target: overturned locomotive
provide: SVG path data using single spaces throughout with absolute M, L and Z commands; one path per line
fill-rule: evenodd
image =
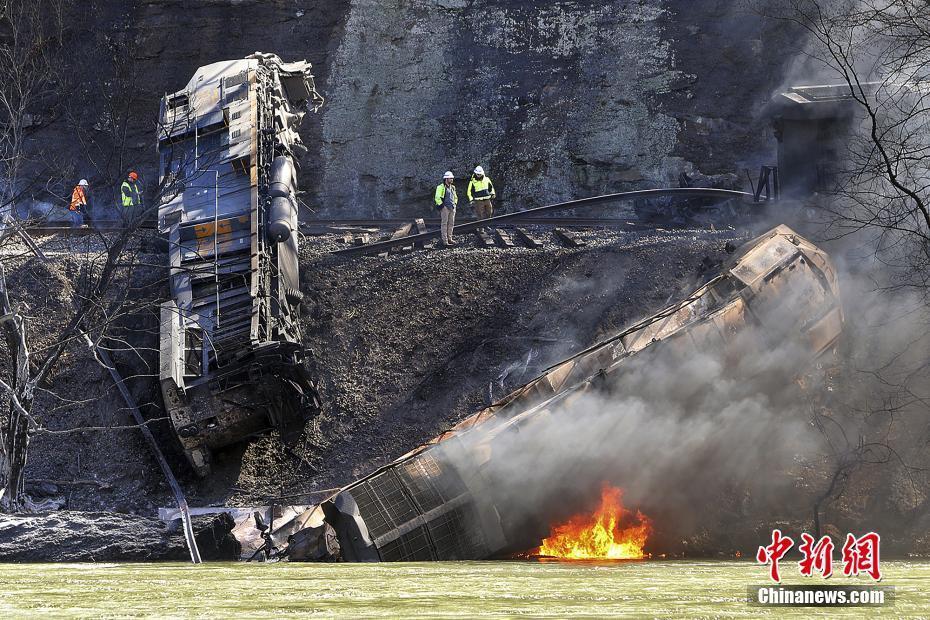
M 243 59 L 219 62 L 199 68 L 184 90 L 166 96 L 161 104 L 158 148 L 161 195 L 157 225 L 168 241 L 171 299 L 161 306 L 160 351 L 160 384 L 167 411 L 190 463 L 200 476 L 210 472 L 211 451 L 274 427 L 286 432 L 318 403 L 314 387 L 304 368 L 299 322 L 299 305 L 296 177 L 299 158 L 307 152 L 296 130 L 308 110 L 316 111 L 323 104 L 306 61 L 285 63 L 277 55 L 257 53 Z
M 721 272 L 685 299 L 554 366 L 516 391 L 390 464 L 349 485 L 319 505 L 279 523 L 278 541 L 289 535 L 288 554 L 291 560 L 400 561 L 486 559 L 526 551 L 547 535 L 548 518 L 518 507 L 528 502 L 534 488 L 522 488 L 518 500 L 500 491 L 499 478 L 511 473 L 499 464 L 520 452 L 528 462 L 547 458 L 541 446 L 531 444 L 542 427 L 557 436 L 575 404 L 614 385 L 626 374 L 636 377 L 635 370 L 662 360 L 673 366 L 711 350 L 737 374 L 750 378 L 761 371 L 749 362 L 776 348 L 791 352 L 784 362 L 790 378 L 833 349 L 842 332 L 844 320 L 835 270 L 827 254 L 783 225 L 740 247 Z M 618 451 L 623 440 L 623 428 L 617 428 Z M 579 453 L 573 467 L 586 458 Z

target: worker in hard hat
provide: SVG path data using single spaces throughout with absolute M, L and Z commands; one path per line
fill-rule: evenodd
M 89 185 L 87 179 L 81 179 L 73 189 L 69 206 L 69 211 L 71 212 L 72 228 L 77 228 L 83 226 L 85 216 L 89 216 L 88 209 L 88 193 Z
M 454 182 L 454 175 L 451 171 L 447 171 L 443 177 L 443 182 L 437 186 L 434 197 L 435 206 L 440 211 L 441 219 L 441 230 L 442 242 L 445 247 L 456 245 L 453 236 L 453 232 L 457 202 L 457 194 Z
M 475 214 L 478 219 L 486 219 L 492 217 L 493 213 L 493 208 L 492 199 L 496 198 L 496 192 L 493 183 L 485 174 L 483 168 L 479 165 L 475 169 L 467 189 L 467 196 L 471 206 L 475 209 Z
M 125 211 L 138 211 L 142 205 L 142 188 L 139 182 L 139 175 L 134 169 L 128 173 L 126 180 L 121 184 L 121 203 Z

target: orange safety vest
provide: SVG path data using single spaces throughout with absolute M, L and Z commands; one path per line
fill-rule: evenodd
M 74 211 L 78 211 L 78 207 L 82 205 L 86 207 L 87 203 L 86 195 L 83 186 L 78 185 L 73 189 L 71 201 L 69 205 L 69 210 Z

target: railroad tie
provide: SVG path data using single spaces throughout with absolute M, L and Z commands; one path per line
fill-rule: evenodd
M 509 232 L 503 229 L 495 229 L 497 236 L 503 247 L 508 248 L 512 248 L 516 247 L 514 242 Z
M 516 231 L 517 236 L 521 241 L 525 245 L 529 248 L 538 249 L 542 247 L 543 243 L 534 237 L 526 230 L 522 228 L 517 228 Z
M 488 248 L 497 246 L 494 240 L 487 231 L 488 230 L 482 228 L 477 230 L 477 232 L 479 239 L 479 245 Z
M 581 247 L 587 245 L 587 242 L 583 239 L 579 238 L 574 232 L 561 228 L 556 228 L 554 232 L 557 238 L 561 240 L 566 247 L 573 248 Z
M 410 235 L 414 225 L 413 223 L 409 223 L 404 225 L 399 228 L 392 234 L 391 239 L 393 240 L 405 237 Z
M 399 228 L 391 235 L 390 240 L 393 241 L 410 235 L 416 223 L 412 222 L 404 225 Z M 403 246 L 403 247 L 385 251 L 379 254 L 379 257 L 383 258 L 388 256 L 389 252 L 398 253 L 412 251 L 412 246 Z

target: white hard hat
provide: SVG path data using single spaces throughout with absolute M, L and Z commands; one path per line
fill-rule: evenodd
M 87 186 L 89 185 L 87 180 L 85 179 L 81 179 L 78 184 L 78 185 L 83 186 Z
M 484 175 L 484 170 L 481 166 L 477 166 L 474 171 L 475 174 L 478 175 Z
M 454 179 L 454 174 L 450 171 L 448 171 L 444 173 L 443 179 Z

